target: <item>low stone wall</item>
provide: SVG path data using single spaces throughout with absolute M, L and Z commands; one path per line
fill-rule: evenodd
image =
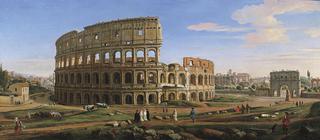
M 254 91 L 248 90 L 239 90 L 233 89 L 217 90 L 216 88 L 215 93 L 220 94 L 245 94 L 257 96 L 272 96 L 269 89 L 258 89 Z
M 11 98 L 13 97 L 7 96 L 0 96 L 0 104 L 13 104 L 14 103 L 14 99 L 12 102 Z
M 320 93 L 301 93 L 301 97 L 304 98 L 319 98 L 320 100 Z

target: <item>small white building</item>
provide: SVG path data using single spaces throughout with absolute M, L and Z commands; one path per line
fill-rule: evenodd
M 27 102 L 29 99 L 29 84 L 27 83 L 17 83 L 10 85 L 8 89 L 12 94 L 17 96 L 19 102 L 20 101 L 22 103 Z

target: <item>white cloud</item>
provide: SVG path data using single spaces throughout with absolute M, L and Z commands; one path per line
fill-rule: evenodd
M 306 34 L 312 38 L 320 38 L 320 28 L 311 28 L 313 29 L 309 29 L 305 31 L 305 35 Z
M 320 11 L 320 3 L 315 1 L 301 0 L 265 0 L 264 3 L 257 5 L 252 5 L 246 6 L 241 9 L 237 10 L 233 13 L 232 18 L 241 24 L 248 24 L 254 28 L 256 32 L 252 32 L 245 35 L 246 46 L 253 47 L 270 43 L 284 43 L 288 41 L 287 30 L 276 17 L 277 16 L 287 13 L 304 13 L 309 12 Z
M 2 60 L 4 69 L 6 69 L 10 71 L 13 71 L 24 74 L 28 74 L 40 76 L 48 76 L 54 73 L 54 59 L 23 59 L 19 60 Z
M 203 23 L 196 24 L 190 25 L 188 26 L 187 29 L 195 31 L 204 31 L 221 32 L 241 32 L 249 30 L 246 28 L 237 28 L 225 26 L 223 26 L 213 22 L 205 22 Z

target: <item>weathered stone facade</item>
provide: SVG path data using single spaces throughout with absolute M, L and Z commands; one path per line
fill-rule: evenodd
M 157 104 L 165 100 L 187 100 L 198 101 L 210 99 L 214 96 L 214 65 L 212 61 L 188 57 L 184 58 L 183 66 L 176 64 L 171 64 L 167 65 L 160 62 L 160 48 L 162 44 L 162 29 L 158 18 L 154 17 L 141 17 L 100 23 L 85 27 L 83 31 L 72 31 L 61 36 L 56 43 L 57 53 L 56 57 L 55 82 L 55 96 L 58 102 L 64 104 L 93 104 L 99 102 L 104 102 L 108 104 L 148 104 L 152 103 Z
M 270 73 L 270 80 L 271 92 L 272 92 L 274 96 L 286 96 L 280 91 L 284 91 L 289 93 L 291 97 L 299 97 L 301 94 L 301 88 L 300 90 L 301 83 L 299 73 L 298 71 L 276 71 Z

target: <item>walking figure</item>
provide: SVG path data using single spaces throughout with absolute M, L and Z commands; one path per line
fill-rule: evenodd
M 144 121 L 148 121 L 147 114 L 147 110 L 145 108 L 143 111 L 143 117 Z
M 147 116 L 147 120 L 150 121 L 151 121 L 150 117 L 150 113 L 148 109 L 146 109 Z
M 285 112 L 285 116 L 283 117 L 282 122 L 283 134 L 284 132 L 287 136 L 288 134 L 288 130 L 290 121 L 289 117 L 289 113 L 287 112 Z
M 140 115 L 139 110 L 136 110 L 136 112 L 134 116 L 134 119 L 135 123 L 139 123 L 140 121 Z
M 194 108 L 193 107 L 190 113 L 190 116 L 193 122 L 194 124 L 195 122 L 196 113 Z
M 22 129 L 23 125 L 22 122 L 17 118 L 19 117 L 15 117 L 15 133 L 16 135 L 20 135 L 22 132 L 22 131 L 23 127 Z
M 173 119 L 174 122 L 178 121 L 177 116 L 178 116 L 177 111 L 175 108 L 172 115 Z
M 246 113 L 250 113 L 250 107 L 247 103 L 246 106 Z
M 139 114 L 140 116 L 140 122 L 143 122 L 144 120 L 144 113 L 142 109 L 141 109 Z
M 245 110 L 245 107 L 242 103 L 241 109 L 241 113 L 244 114 Z

